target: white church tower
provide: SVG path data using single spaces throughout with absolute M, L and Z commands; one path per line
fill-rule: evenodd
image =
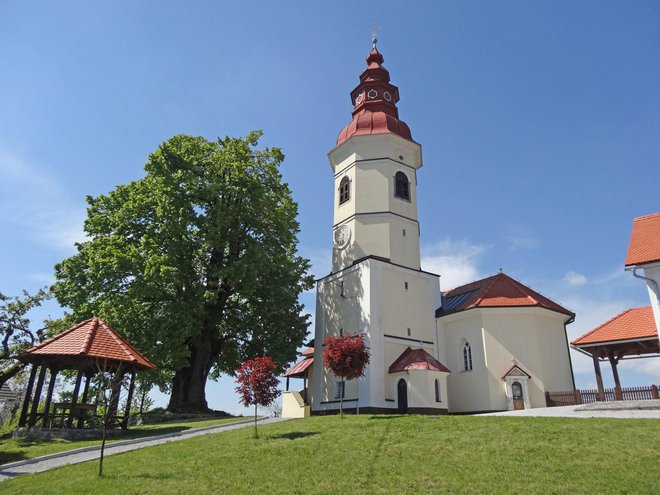
M 408 126 L 399 119 L 396 104 L 399 99 L 398 88 L 392 84 L 374 40 L 374 47 L 367 57 L 367 67 L 360 77 L 360 83 L 351 93 L 353 108 L 351 121 L 339 134 L 336 147 L 328 153 L 334 177 L 334 204 L 332 273 L 317 282 L 316 322 L 313 367 L 309 374 L 312 414 L 337 411 L 342 392 L 345 409 L 363 412 L 415 412 L 442 413 L 447 411 L 446 382 L 448 371 L 438 360 L 435 311 L 441 304 L 438 275 L 420 271 L 419 227 L 417 205 L 417 171 L 422 165 L 421 146 L 413 140 Z M 322 365 L 323 340 L 341 333 L 364 332 L 371 357 L 365 377 L 342 384 Z

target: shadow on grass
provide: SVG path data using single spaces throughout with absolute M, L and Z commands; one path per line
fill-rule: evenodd
M 310 432 L 292 432 L 284 434 L 274 435 L 269 438 L 273 439 L 284 439 L 293 440 L 310 436 L 318 435 L 321 433 L 316 431 Z
M 0 465 L 19 461 L 28 459 L 28 456 L 24 452 L 20 451 L 7 451 L 3 452 L 0 452 Z

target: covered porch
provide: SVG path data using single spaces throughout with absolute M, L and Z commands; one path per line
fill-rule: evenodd
M 634 359 L 660 357 L 660 346 L 652 308 L 649 306 L 627 310 L 570 343 L 578 351 L 591 357 L 594 366 L 597 388 L 597 401 L 606 401 L 606 392 L 604 388 L 600 362 L 609 362 L 614 382 L 614 400 L 623 400 L 624 398 L 617 367 L 619 362 L 625 359 Z
M 286 390 L 283 395 L 282 412 L 282 417 L 293 418 L 308 417 L 311 413 L 310 409 L 311 397 L 309 391 L 309 386 L 314 358 L 314 347 L 307 347 L 302 354 L 303 359 L 297 363 L 283 374 L 286 379 Z M 303 388 L 300 390 L 290 390 L 290 378 L 303 379 Z

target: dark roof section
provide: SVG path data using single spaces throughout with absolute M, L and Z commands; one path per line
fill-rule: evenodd
M 574 313 L 549 299 L 504 273 L 498 274 L 461 286 L 443 293 L 442 300 L 442 307 L 436 310 L 436 317 L 441 317 L 450 314 L 475 308 L 496 307 L 540 307 L 566 315 L 573 318 Z

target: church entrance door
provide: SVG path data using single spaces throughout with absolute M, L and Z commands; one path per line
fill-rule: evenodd
M 404 379 L 400 379 L 397 386 L 398 406 L 398 411 L 403 414 L 408 414 L 408 403 L 407 384 Z
M 525 405 L 522 386 L 519 382 L 515 381 L 511 385 L 513 400 L 513 406 L 514 410 L 521 410 L 525 409 Z

